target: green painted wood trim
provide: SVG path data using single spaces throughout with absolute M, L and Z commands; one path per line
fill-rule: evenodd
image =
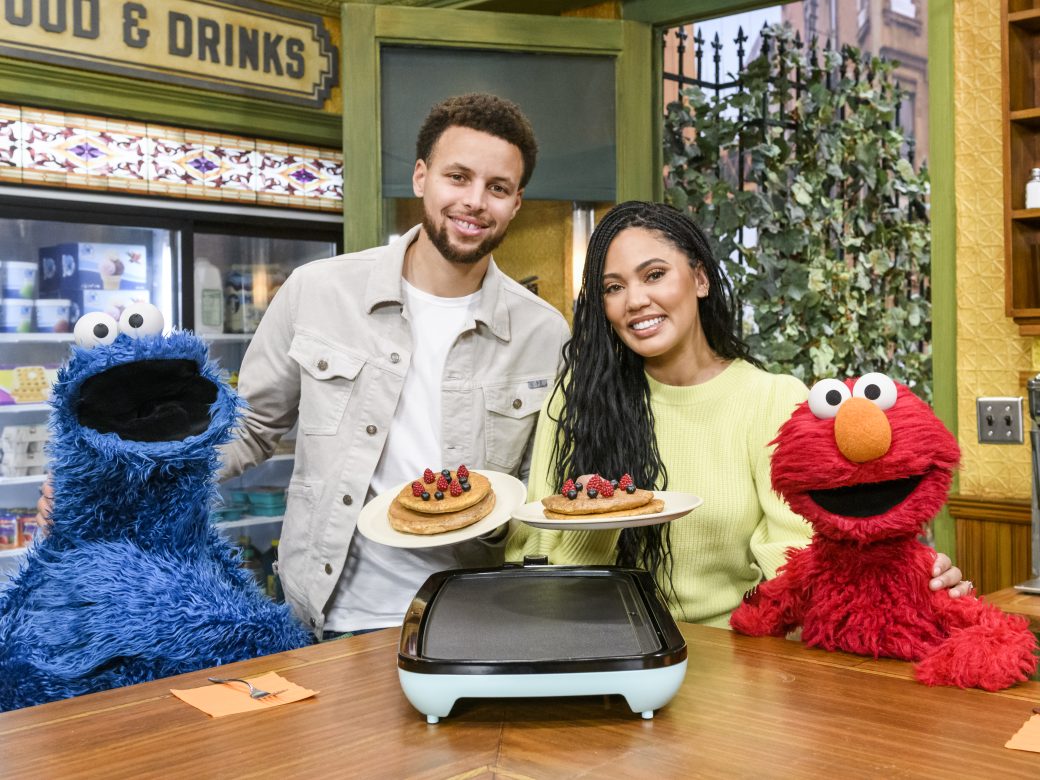
M 210 92 L 13 59 L 0 58 L 0 101 L 55 110 L 116 117 L 139 122 L 148 121 L 339 148 L 341 141 L 340 116 L 321 111 L 215 92 Z
M 457 47 L 485 48 L 490 45 L 503 48 L 547 52 L 617 54 L 623 46 L 622 26 L 616 21 L 596 19 L 421 8 L 377 7 L 375 35 L 382 42 L 419 42 Z
M 621 22 L 624 40 L 616 65 L 616 104 L 617 200 L 649 200 L 655 198 L 655 186 L 661 178 L 659 166 L 655 167 L 654 150 L 660 147 L 659 134 L 655 136 L 654 117 L 657 112 L 653 99 L 654 91 L 647 82 L 652 79 L 652 28 L 648 25 L 631 22 Z
M 344 248 L 348 253 L 381 244 L 382 200 L 379 196 L 381 155 L 379 81 L 379 44 L 375 35 L 376 7 L 350 4 L 342 7 L 341 20 L 343 37 L 341 83 L 347 87 L 343 91 L 344 106 L 342 122 L 342 139 L 344 154 L 344 179 L 343 194 L 344 216 Z
M 931 289 L 932 303 L 933 404 L 937 414 L 952 432 L 957 436 L 956 257 L 955 154 L 953 126 L 949 119 L 954 116 L 953 55 L 953 0 L 931 0 L 928 4 L 928 39 L 929 124 L 932 129 L 929 141 L 930 148 L 932 269 Z M 955 525 L 946 510 L 934 523 L 937 548 L 956 559 Z
M 660 26 L 672 25 L 689 21 L 693 19 L 704 19 L 730 15 L 750 10 L 779 4 L 777 0 L 691 0 L 622 0 L 622 17 L 627 20 L 637 21 Z

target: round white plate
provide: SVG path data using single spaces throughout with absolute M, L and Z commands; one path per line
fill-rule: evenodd
M 474 470 L 487 477 L 495 494 L 496 501 L 494 509 L 485 517 L 473 524 L 457 530 L 431 535 L 408 534 L 397 531 L 390 526 L 387 511 L 392 501 L 409 482 L 402 483 L 377 496 L 362 508 L 356 528 L 366 537 L 381 544 L 401 548 L 429 548 L 461 542 L 489 532 L 508 521 L 513 511 L 526 498 L 526 489 L 522 482 L 508 474 L 482 469 Z
M 661 512 L 643 515 L 606 517 L 598 520 L 593 516 L 583 516 L 579 519 L 567 520 L 545 518 L 541 501 L 530 502 L 520 506 L 512 513 L 512 517 L 534 527 L 553 530 L 599 530 L 640 527 L 668 522 L 684 515 L 701 505 L 702 499 L 693 494 L 673 491 L 654 491 L 655 498 L 664 500 L 664 507 Z

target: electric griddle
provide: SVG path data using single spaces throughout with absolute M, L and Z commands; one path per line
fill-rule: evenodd
M 449 714 L 457 699 L 604 695 L 621 694 L 631 709 L 648 719 L 674 696 L 683 682 L 687 664 L 687 647 L 651 575 L 645 571 L 611 566 L 587 567 L 547 566 L 544 559 L 527 559 L 524 564 L 489 569 L 444 571 L 432 575 L 414 597 L 403 623 L 398 662 L 400 683 L 408 700 L 433 724 Z

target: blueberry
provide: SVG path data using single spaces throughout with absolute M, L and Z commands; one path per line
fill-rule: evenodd
M 573 500 L 577 498 L 577 490 L 573 489 L 568 491 L 566 495 L 568 499 Z
M 625 488 L 626 492 L 633 495 L 637 488 L 634 484 L 630 484 Z
M 421 495 L 421 497 L 423 501 L 427 501 L 430 499 L 430 495 L 428 491 L 423 491 Z
M 591 488 L 586 491 L 586 495 L 590 498 L 595 498 L 598 496 L 598 492 L 595 488 Z
M 619 484 L 618 480 L 615 479 L 610 481 L 613 488 L 617 488 Z
M 450 480 L 451 478 L 451 473 L 449 469 L 444 469 L 440 472 L 445 478 Z
M 582 483 L 578 482 L 576 483 L 575 484 L 575 489 L 579 492 L 581 491 L 583 487 Z
M 444 493 L 439 490 L 435 492 L 434 496 L 436 500 L 442 500 L 444 497 Z
M 462 482 L 461 484 L 460 482 L 463 492 L 467 492 L 471 490 L 471 485 L 467 482 Z

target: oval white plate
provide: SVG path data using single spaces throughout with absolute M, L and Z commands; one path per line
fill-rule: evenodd
M 522 482 L 508 474 L 482 469 L 474 470 L 487 477 L 495 494 L 496 500 L 494 509 L 485 517 L 473 524 L 457 530 L 431 535 L 408 534 L 397 531 L 390 526 L 387 511 L 392 501 L 409 482 L 402 483 L 377 496 L 362 508 L 356 528 L 366 537 L 381 544 L 401 548 L 426 548 L 447 545 L 467 540 L 489 532 L 508 521 L 514 510 L 526 498 L 526 489 Z
M 655 497 L 664 500 L 664 507 L 661 512 L 643 515 L 606 517 L 598 520 L 593 516 L 584 516 L 571 520 L 552 519 L 545 517 L 541 501 L 526 503 L 519 507 L 512 513 L 512 517 L 534 527 L 555 530 L 599 530 L 640 527 L 668 522 L 684 515 L 701 505 L 702 499 L 694 494 L 672 491 L 654 491 Z

